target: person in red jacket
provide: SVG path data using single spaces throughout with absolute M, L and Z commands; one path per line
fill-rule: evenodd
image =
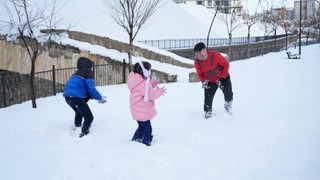
M 197 72 L 199 79 L 202 83 L 202 88 L 204 88 L 204 104 L 205 118 L 210 118 L 212 115 L 212 107 L 213 99 L 217 89 L 220 88 L 224 95 L 225 102 L 224 107 L 227 112 L 231 115 L 231 110 L 233 98 L 232 86 L 229 73 L 229 63 L 218 51 L 212 50 L 207 50 L 205 43 L 199 42 L 194 46 L 194 50 L 196 58 L 194 61 L 194 66 Z

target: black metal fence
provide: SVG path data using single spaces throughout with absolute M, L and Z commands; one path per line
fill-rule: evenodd
M 235 50 L 232 51 L 229 58 L 230 61 L 240 60 L 247 59 L 258 56 L 266 54 L 273 52 L 285 51 L 290 48 L 298 48 L 297 42 L 286 44 L 286 42 L 284 41 L 279 40 L 277 44 L 270 44 L 263 46 L 260 45 L 262 44 L 254 45 L 249 50 L 249 52 L 247 51 L 247 47 L 245 47 Z M 320 43 L 320 40 L 314 39 L 312 40 L 307 41 L 309 42 L 303 41 L 302 40 L 301 45 L 304 46 Z
M 3 70 L 0 74 L 0 108 L 7 107 L 16 104 L 31 100 L 30 74 L 22 74 L 3 72 Z M 56 69 L 54 65 L 51 70 L 39 72 L 35 72 L 34 78 L 36 98 L 52 96 L 63 91 L 64 86 L 69 78 L 77 69 L 77 67 Z M 118 84 L 124 83 L 126 76 L 126 69 L 127 65 L 124 60 L 122 63 L 104 64 L 94 65 L 94 71 L 95 85 L 100 86 Z
M 201 42 L 207 42 L 207 39 L 166 39 L 162 40 L 143 40 L 137 41 L 160 49 L 164 49 L 168 50 L 172 49 L 189 48 L 193 48 L 196 43 Z M 275 39 L 282 38 L 286 36 L 285 34 L 281 34 L 283 35 L 271 36 L 264 36 L 250 37 L 249 40 L 250 43 L 260 42 Z M 224 46 L 229 45 L 229 38 L 213 38 L 208 40 L 208 46 Z M 248 43 L 248 38 L 246 37 L 236 37 L 231 39 L 231 43 L 232 45 L 237 44 L 237 45 L 246 44 Z M 288 36 L 294 35 L 292 34 L 288 34 Z

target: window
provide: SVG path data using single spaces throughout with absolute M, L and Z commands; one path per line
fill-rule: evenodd
M 230 6 L 230 5 L 229 1 L 224 1 L 224 6 Z
M 203 1 L 201 0 L 202 1 L 198 0 L 197 0 L 196 4 L 199 5 L 203 5 Z

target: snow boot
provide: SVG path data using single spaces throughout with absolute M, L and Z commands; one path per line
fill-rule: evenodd
M 232 114 L 231 110 L 232 108 L 232 101 L 227 102 L 227 100 L 224 105 L 224 107 L 227 112 L 227 113 Z
M 81 138 L 86 135 L 89 134 L 89 130 L 85 132 L 81 132 L 79 136 L 79 138 Z
M 206 119 L 211 117 L 212 115 L 212 111 L 206 111 L 205 113 L 205 117 Z

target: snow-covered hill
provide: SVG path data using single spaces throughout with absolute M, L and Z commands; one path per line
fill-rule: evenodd
M 213 15 L 211 11 L 202 6 L 178 4 L 175 3 L 171 0 L 161 0 L 159 8 L 153 16 L 149 19 L 136 38 L 136 40 L 149 40 L 172 39 L 187 39 L 206 38 Z M 83 0 L 80 2 L 76 0 L 60 0 L 58 7 L 63 6 L 58 17 L 63 17 L 63 22 L 56 29 L 65 28 L 70 24 L 73 26 L 69 30 L 73 30 L 120 40 L 126 42 L 128 41 L 126 32 L 114 22 L 107 12 L 101 0 Z M 210 34 L 210 38 L 224 38 L 228 37 L 226 26 L 219 18 L 219 14 L 214 23 Z M 6 4 L 10 12 L 13 13 L 13 8 L 10 4 L 11 1 L 1 0 L 0 13 L 0 25 L 9 20 Z M 243 26 L 236 29 L 233 34 L 233 37 L 243 37 L 247 36 L 247 28 Z M 251 36 L 262 36 L 265 34 L 258 23 L 252 27 Z M 31 2 L 43 3 L 43 0 L 28 0 Z M 278 34 L 282 34 L 283 32 L 280 28 Z M 5 34 L 9 32 L 1 32 Z

